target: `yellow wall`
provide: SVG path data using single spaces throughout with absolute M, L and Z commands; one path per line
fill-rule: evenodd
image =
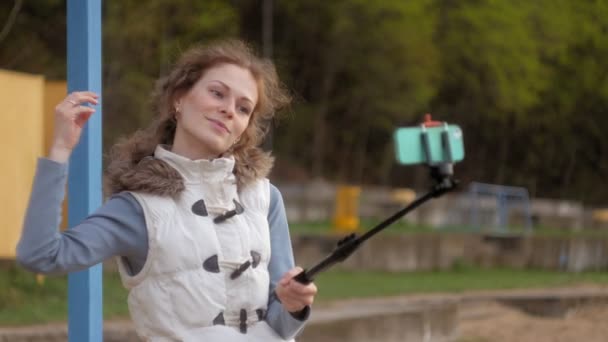
M 53 137 L 54 121 L 54 113 L 56 105 L 66 97 L 67 93 L 67 83 L 64 81 L 45 81 L 44 98 L 44 110 L 43 114 L 44 126 L 44 139 L 43 152 L 45 156 L 50 148 Z M 63 219 L 61 225 L 61 229 L 66 229 L 67 225 L 67 210 L 68 206 L 67 197 L 67 188 L 66 190 L 66 199 L 63 204 Z
M 44 98 L 44 148 L 46 153 L 49 150 L 53 136 L 54 122 L 54 114 L 55 106 L 67 95 L 67 86 L 65 81 L 45 81 Z
M 2 163 L 0 169 L 0 205 L 2 217 L 0 221 L 0 258 L 14 258 L 15 250 L 21 231 L 24 213 L 28 202 L 37 159 L 40 156 L 46 155 L 52 134 L 52 129 L 47 121 L 45 128 L 45 121 L 50 117 L 52 122 L 54 103 L 50 108 L 50 114 L 48 102 L 57 102 L 60 93 L 65 94 L 65 82 L 52 82 L 47 86 L 43 76 L 20 73 L 4 70 L 0 70 L 0 107 L 2 111 L 0 118 L 0 152 Z M 46 97 L 45 94 L 47 87 L 49 90 Z

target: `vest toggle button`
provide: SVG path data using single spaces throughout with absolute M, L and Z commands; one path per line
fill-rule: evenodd
M 261 260 L 261 254 L 255 251 L 250 251 L 250 254 L 252 258 L 252 267 L 255 268 L 258 266 Z
M 225 325 L 225 321 L 224 319 L 223 312 L 220 312 L 213 321 L 213 325 Z
M 240 331 L 241 333 L 246 334 L 247 332 L 247 312 L 245 309 L 241 309 L 240 312 L 240 326 L 239 324 Z
M 265 315 L 265 310 L 263 309 L 256 309 L 256 313 L 260 322 L 261 321 L 264 319 Z
M 244 207 L 237 201 L 233 199 L 233 203 L 235 204 L 235 209 L 225 212 L 225 213 L 214 218 L 214 223 L 220 223 L 238 214 L 240 214 L 244 212 Z
M 236 270 L 231 273 L 230 278 L 233 280 L 240 276 L 241 274 L 251 266 L 251 261 L 248 260 L 239 266 Z

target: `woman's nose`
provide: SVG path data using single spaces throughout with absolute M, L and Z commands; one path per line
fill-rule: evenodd
M 227 103 L 223 104 L 221 108 L 220 107 L 220 112 L 225 115 L 229 117 L 232 117 L 234 114 L 234 106 L 232 103 L 232 101 L 227 101 Z

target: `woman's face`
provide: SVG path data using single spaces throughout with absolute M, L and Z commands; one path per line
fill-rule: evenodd
M 173 147 L 173 151 L 191 159 L 210 159 L 215 158 L 227 151 L 246 129 L 258 99 L 258 90 L 256 81 L 249 70 L 232 64 L 220 64 L 206 70 L 200 79 L 193 85 L 191 89 L 177 100 L 175 104 L 178 111 L 176 115 L 177 125 Z

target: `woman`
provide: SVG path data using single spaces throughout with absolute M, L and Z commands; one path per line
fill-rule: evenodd
M 95 110 L 86 104 L 97 105 L 97 95 L 91 92 L 74 92 L 56 106 L 55 138 L 48 157 L 39 160 L 31 197 L 17 254 L 18 261 L 26 268 L 39 273 L 64 273 L 84 269 L 116 255 L 123 284 L 129 289 L 129 309 L 138 334 L 147 341 L 274 341 L 291 340 L 304 326 L 317 290 L 314 284 L 302 285 L 291 278 L 302 270 L 293 266 L 293 257 L 283 203 L 279 191 L 266 179 L 272 164 L 272 157 L 258 148 L 264 134 L 263 123 L 272 117 L 276 109 L 287 104 L 289 98 L 281 87 L 272 64 L 256 57 L 244 43 L 237 41 L 226 41 L 203 47 L 195 47 L 184 54 L 167 77 L 160 79 L 154 96 L 158 118 L 146 129 L 138 132 L 112 149 L 106 177 L 107 189 L 112 196 L 106 203 L 82 223 L 62 233 L 57 233 L 69 156 L 79 139 L 82 127 Z

